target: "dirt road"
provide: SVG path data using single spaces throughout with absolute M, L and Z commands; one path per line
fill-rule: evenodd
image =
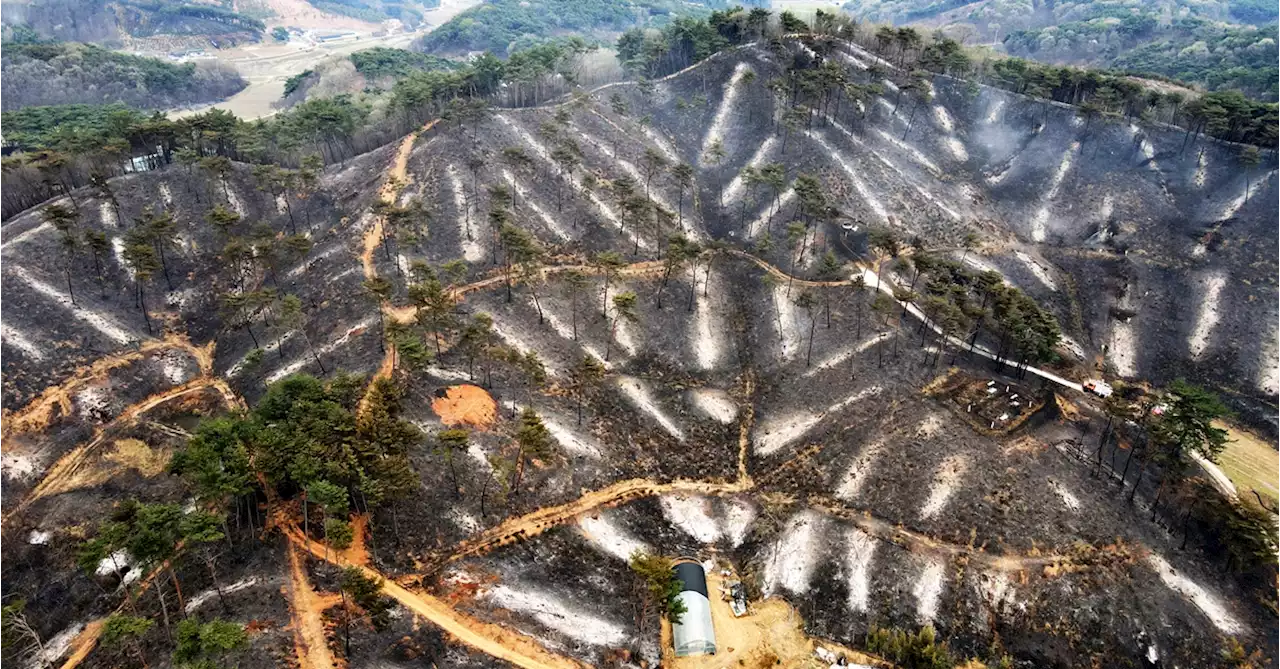
M 475 539 L 463 542 L 447 557 L 447 561 L 453 561 L 472 555 L 486 552 L 495 548 L 531 538 L 602 506 L 610 506 L 638 499 L 670 493 L 729 494 L 748 490 L 751 484 L 747 482 L 715 482 L 682 480 L 666 483 L 657 482 L 650 479 L 631 479 L 616 483 L 601 489 L 585 493 L 573 501 L 560 505 L 543 508 L 520 517 L 511 519 L 483 532 Z
M 295 653 L 301 669 L 337 669 L 338 665 L 329 649 L 322 615 L 325 610 L 337 603 L 338 595 L 320 595 L 312 588 L 298 556 L 299 548 L 292 544 L 288 548 L 290 581 L 283 588 L 289 598 L 295 642 Z
M 310 552 L 314 557 L 343 566 L 355 566 L 369 576 L 383 580 L 383 592 L 464 644 L 494 657 L 526 669 L 582 669 L 586 666 L 570 658 L 555 654 L 528 637 L 497 625 L 478 620 L 455 610 L 445 602 L 429 594 L 410 590 L 387 578 L 379 572 L 366 566 L 346 564 L 334 551 L 326 551 L 324 546 L 303 536 L 295 525 L 283 528 L 287 536 L 294 545 Z
M 253 49 L 235 49 L 219 55 L 218 60 L 235 68 L 249 82 L 247 87 L 226 100 L 196 107 L 167 111 L 171 118 L 181 118 L 203 113 L 213 108 L 226 110 L 245 120 L 253 120 L 272 116 L 280 111 L 274 106 L 283 98 L 285 82 L 288 78 L 313 68 L 325 59 L 375 47 L 405 48 L 418 34 L 398 34 L 379 37 L 368 35 L 328 43 L 260 46 Z

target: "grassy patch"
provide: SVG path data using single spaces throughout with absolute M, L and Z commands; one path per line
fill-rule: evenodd
M 1280 454 L 1271 443 L 1243 429 L 1227 424 L 1218 425 L 1228 431 L 1228 443 L 1220 458 L 1221 467 L 1243 496 L 1249 494 L 1248 490 L 1255 490 L 1265 499 L 1270 500 L 1270 505 L 1273 509 L 1280 498 Z

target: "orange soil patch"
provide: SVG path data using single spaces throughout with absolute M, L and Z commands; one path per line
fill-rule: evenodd
M 496 419 L 496 402 L 488 392 L 474 385 L 464 384 L 447 388 L 445 397 L 433 399 L 432 408 L 446 426 L 469 425 L 483 429 L 490 427 Z
M 329 649 L 322 613 L 337 601 L 337 595 L 322 596 L 313 590 L 307 578 L 296 548 L 291 544 L 289 548 L 290 572 L 290 582 L 283 587 L 290 601 L 295 639 L 295 650 L 299 665 L 303 669 L 335 669 L 339 666 Z

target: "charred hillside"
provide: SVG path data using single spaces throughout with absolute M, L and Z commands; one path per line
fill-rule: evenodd
M 1221 650 L 1230 642 L 1275 657 L 1273 571 L 1228 563 L 1201 479 L 1166 480 L 1136 454 L 1141 433 L 1075 384 L 1096 375 L 1160 385 L 1183 376 L 1214 387 L 1273 421 L 1276 396 L 1276 156 L 1242 166 L 1239 147 L 957 81 L 911 77 L 853 44 L 786 41 L 726 50 L 682 72 L 644 84 L 618 83 L 542 107 L 451 116 L 390 145 L 281 188 L 268 169 L 212 162 L 127 176 L 18 215 L 4 225 L 4 537 L 20 556 L 4 574 L 4 592 L 20 593 L 53 662 L 83 648 L 83 667 L 104 667 L 173 650 L 160 623 L 140 634 L 137 648 L 98 642 L 103 617 L 127 605 L 115 590 L 152 570 L 128 555 L 76 568 L 80 542 L 99 535 L 96 519 L 123 497 L 195 507 L 197 493 L 163 466 L 207 417 L 254 408 L 271 384 L 303 372 L 323 379 L 326 407 L 363 434 L 379 412 L 413 428 L 403 442 L 413 477 L 404 496 L 371 501 L 351 492 L 349 548 L 327 547 L 330 507 L 304 506 L 293 482 L 238 492 L 216 560 L 180 559 L 176 571 L 193 618 L 217 615 L 254 629 L 236 657 L 241 666 L 500 666 L 666 666 L 658 618 L 626 564 L 636 549 L 710 559 L 740 575 L 758 607 L 795 607 L 818 644 L 864 649 L 873 629 L 934 627 L 956 656 L 1023 666 L 1226 666 Z M 390 618 L 376 625 L 339 596 L 343 565 L 383 577 Z M 986 298 L 1023 310 L 1019 329 L 997 321 Z M 135 602 L 142 616 L 174 615 L 151 593 Z M 527 408 L 538 417 L 544 439 L 530 450 Z M 464 448 L 441 445 L 447 428 L 465 428 Z M 856 87 L 809 85 L 812 70 Z

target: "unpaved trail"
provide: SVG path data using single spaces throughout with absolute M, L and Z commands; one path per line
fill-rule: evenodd
M 869 511 L 856 510 L 838 501 L 821 496 L 812 496 L 804 500 L 808 506 L 851 523 L 869 535 L 904 548 L 912 553 L 952 560 L 958 557 L 965 557 L 970 564 L 995 571 L 1011 572 L 1025 570 L 1037 570 L 1053 565 L 1077 564 L 1081 561 L 1070 554 L 1054 553 L 1044 553 L 1035 555 L 1003 554 L 989 554 L 978 548 L 949 542 L 933 538 L 923 533 L 907 529 L 896 523 L 871 515 Z
M 283 587 L 289 600 L 295 639 L 295 652 L 301 669 L 336 669 L 340 666 L 335 660 L 329 649 L 322 616 L 323 612 L 334 604 L 339 597 L 335 595 L 323 596 L 315 592 L 311 586 L 298 555 L 298 548 L 292 543 L 288 546 L 290 573 L 289 583 Z
M 102 357 L 79 369 L 70 377 L 61 383 L 47 388 L 35 399 L 22 408 L 5 416 L 0 430 L 5 438 L 17 434 L 46 428 L 55 416 L 55 409 L 60 410 L 62 415 L 70 415 L 73 411 L 71 397 L 81 388 L 104 377 L 110 372 L 140 360 L 153 353 L 168 350 L 180 350 L 189 354 L 196 360 L 202 376 L 212 377 L 214 344 L 211 342 L 203 346 L 194 345 L 185 335 L 170 333 L 162 339 L 146 340 L 136 349 Z M 220 392 L 235 394 L 220 387 Z
M 383 593 L 440 628 L 461 643 L 514 665 L 528 669 L 583 669 L 587 666 L 573 659 L 555 654 L 528 637 L 498 625 L 481 621 L 457 611 L 447 603 L 427 593 L 410 590 L 370 567 L 353 564 L 367 575 L 383 580 Z M 303 536 L 295 524 L 281 527 L 292 544 L 290 553 L 294 566 L 297 562 L 295 546 L 307 550 L 315 557 L 342 566 L 347 565 L 337 554 L 325 550 L 324 546 Z M 331 657 L 327 666 L 313 657 L 311 662 L 302 662 L 303 668 L 328 669 L 333 666 Z M 319 626 L 319 610 L 305 615 L 298 611 L 304 625 L 309 619 Z M 319 641 L 323 644 L 323 628 L 319 632 Z M 309 649 L 315 642 L 308 642 Z
M 134 422 L 151 410 L 176 399 L 212 388 L 218 390 L 227 408 L 244 408 L 244 403 L 221 378 L 204 376 L 194 379 L 182 385 L 160 392 L 126 408 L 119 416 L 106 424 L 96 427 L 93 439 L 83 445 L 77 446 L 58 459 L 48 470 L 42 479 L 23 500 L 3 515 L 3 521 L 7 522 L 34 502 L 45 497 L 76 489 L 75 480 L 80 470 L 106 440 L 106 436 L 114 427 Z
M 341 556 L 344 561 L 354 565 L 367 566 L 371 560 L 367 544 L 370 517 L 368 513 L 352 514 L 350 523 L 353 534 L 352 542 L 348 548 L 341 551 Z
M 407 172 L 407 163 L 419 134 L 431 130 L 439 120 L 431 120 L 419 130 L 405 136 L 401 141 L 386 177 L 378 193 L 380 200 L 388 204 L 394 204 L 400 192 L 411 181 Z M 374 215 L 372 226 L 364 233 L 361 262 L 366 279 L 376 278 L 377 274 L 373 259 L 373 254 L 383 240 L 383 217 Z
M 750 435 L 754 420 L 754 402 L 755 380 L 754 373 L 748 369 L 744 384 L 744 393 L 748 400 L 740 426 L 738 464 L 738 482 L 748 488 L 754 487 L 754 482 L 750 476 L 747 465 L 750 446 Z
M 79 469 L 104 441 L 103 437 L 110 428 L 124 421 L 136 421 L 152 409 L 174 399 L 210 388 L 218 391 L 228 408 L 244 408 L 244 402 L 222 378 L 214 376 L 213 369 L 215 342 L 210 342 L 202 346 L 194 345 L 185 334 L 169 333 L 162 339 L 151 339 L 143 342 L 136 349 L 103 357 L 79 369 L 73 376 L 59 384 L 48 388 L 35 400 L 5 418 L 2 431 L 6 442 L 11 435 L 46 428 L 55 417 L 55 410 L 66 416 L 73 413 L 72 397 L 79 389 L 103 378 L 110 372 L 142 359 L 156 351 L 181 350 L 191 355 L 197 362 L 200 376 L 185 383 L 149 397 L 127 408 L 112 421 L 96 428 L 94 438 L 84 445 L 76 447 L 56 461 L 30 494 L 12 509 L 3 514 L 4 523 L 35 501 L 59 490 Z M 88 623 L 72 642 L 72 651 L 60 669 L 74 669 L 83 662 L 97 645 L 105 622 L 104 618 Z M 167 567 L 167 563 L 139 581 L 140 592 L 145 592 L 156 573 Z M 123 602 L 116 611 L 125 610 Z
M 90 622 L 76 635 L 71 644 L 72 653 L 64 663 L 60 665 L 60 669 L 74 669 L 83 662 L 97 645 L 103 631 L 103 627 L 109 615 Z M 166 561 L 138 581 L 136 596 L 139 600 L 149 588 L 157 575 L 170 567 L 170 562 Z M 126 610 L 129 602 L 123 602 L 116 607 L 112 613 L 120 613 Z M 179 543 L 176 550 L 181 550 L 183 546 Z
M 499 269 L 493 274 L 470 283 L 448 287 L 448 293 L 453 300 L 460 301 L 468 294 L 502 285 L 507 280 Z M 538 269 L 539 281 L 544 281 L 553 276 L 575 271 L 591 276 L 600 274 L 601 270 L 597 267 L 589 264 L 571 263 L 567 264 L 543 266 Z M 640 261 L 623 267 L 618 270 L 616 276 L 620 278 L 637 278 L 660 275 L 664 268 L 660 261 Z M 385 305 L 383 311 L 388 318 L 405 324 L 416 318 L 417 308 L 407 305 L 403 306 Z
M 401 141 L 383 184 L 379 189 L 378 196 L 381 201 L 389 205 L 394 205 L 400 192 L 411 181 L 407 171 L 407 165 L 415 143 L 421 133 L 429 131 L 438 123 L 438 118 L 427 123 L 419 130 L 406 135 Z M 360 259 L 365 279 L 370 280 L 377 278 L 377 272 L 373 257 L 377 249 L 383 241 L 384 216 L 372 216 L 372 223 L 363 235 Z M 393 345 L 386 345 L 384 358 L 377 371 L 371 379 L 359 403 L 357 413 L 362 414 L 367 407 L 368 392 L 379 379 L 388 378 L 394 372 L 396 351 Z M 393 307 L 388 302 L 380 306 L 384 313 L 394 321 L 400 321 L 402 311 Z
M 747 252 L 735 249 L 730 249 L 726 252 L 737 257 L 749 260 L 784 282 L 788 282 L 794 286 L 821 287 L 851 286 L 851 280 L 823 281 L 813 281 L 791 276 L 781 269 Z
M 720 482 L 679 480 L 663 483 L 648 479 L 629 479 L 589 492 L 570 502 L 540 509 L 520 517 L 510 519 L 482 533 L 474 539 L 462 542 L 443 562 L 454 561 L 536 536 L 548 530 L 570 521 L 585 513 L 604 506 L 612 506 L 633 500 L 671 493 L 696 493 L 716 495 L 743 492 L 752 488 L 751 482 Z

